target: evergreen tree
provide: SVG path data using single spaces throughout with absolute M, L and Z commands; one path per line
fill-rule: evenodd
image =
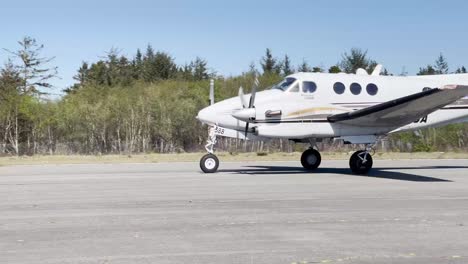
M 82 64 L 78 70 L 77 74 L 73 76 L 73 79 L 78 82 L 69 87 L 64 89 L 63 92 L 68 93 L 66 94 L 77 91 L 80 87 L 82 87 L 88 83 L 89 81 L 89 67 L 88 63 L 83 61 Z
M 143 56 L 139 48 L 137 50 L 136 54 L 132 63 L 133 67 L 133 78 L 137 80 L 142 79 L 143 75 Z
M 390 74 L 386 68 L 384 68 L 380 75 L 385 76 L 392 76 L 392 74 Z
M 282 74 L 286 76 L 292 74 L 294 70 L 292 69 L 290 60 L 288 56 L 289 55 L 285 55 L 282 65 Z
M 433 66 L 431 65 L 427 65 L 426 67 L 420 68 L 418 73 L 416 74 L 419 75 L 433 75 L 437 74 L 437 73 Z
M 135 62 L 137 66 L 142 64 L 143 60 L 143 57 L 141 52 L 140 49 L 137 49 L 137 51 L 135 57 Z
M 434 66 L 435 74 L 448 74 L 449 70 L 448 64 L 445 57 L 444 57 L 442 53 L 441 52 L 437 59 Z
M 254 74 L 255 76 L 258 72 L 257 70 L 254 62 L 251 62 L 249 66 L 249 70 L 248 73 L 250 74 Z
M 89 66 L 87 62 L 82 62 L 82 64 L 78 70 L 78 73 L 74 76 L 73 77 L 74 80 L 78 81 L 78 82 L 80 85 L 84 85 L 87 81 L 88 76 Z
M 155 76 L 153 77 L 156 79 L 161 79 L 165 80 L 174 77 L 176 73 L 177 69 L 177 67 L 175 63 L 174 64 L 174 59 L 168 54 L 164 52 L 157 52 L 154 57 L 153 66 Z
M 191 66 L 193 70 L 193 76 L 194 80 L 204 80 L 209 78 L 206 60 L 197 57 L 194 62 L 192 62 Z
M 147 46 L 145 55 L 143 59 L 142 70 L 143 79 L 148 82 L 151 82 L 155 80 L 155 76 L 156 72 L 154 68 L 154 59 L 155 55 L 154 50 L 150 44 L 147 45 Z
M 330 73 L 338 73 L 342 72 L 339 66 L 337 65 L 333 65 L 335 66 L 331 66 L 328 71 Z
M 273 71 L 278 71 L 277 61 L 273 56 L 270 49 L 268 47 L 266 50 L 266 53 L 264 57 L 262 57 L 261 64 L 263 71 L 264 74 L 271 73 L 275 72 Z
M 374 69 L 377 64 L 376 62 L 368 58 L 367 54 L 367 50 L 365 51 L 362 50 L 358 48 L 351 48 L 349 55 L 346 51 L 342 56 L 342 59 L 340 63 L 341 68 L 344 72 L 349 73 L 354 73 L 360 68 L 364 69 L 370 72 Z
M 0 69 L 0 106 L 8 100 L 11 95 L 19 95 L 19 89 L 22 83 L 21 76 L 20 78 L 20 73 L 15 65 L 9 59 L 5 64 L 3 68 Z
M 298 67 L 298 72 L 311 72 L 312 70 L 311 68 L 305 60 L 303 60 L 303 61 Z
M 25 37 L 17 43 L 20 45 L 20 50 L 14 51 L 6 50 L 19 62 L 15 66 L 21 77 L 22 82 L 21 91 L 24 94 L 35 94 L 44 93 L 37 88 L 48 88 L 52 87 L 48 80 L 57 77 L 57 67 L 54 66 L 50 67 L 47 66 L 55 57 L 48 58 L 40 56 L 45 45 L 39 44 L 34 38 L 29 37 Z
M 324 71 L 321 67 L 317 66 L 315 67 L 313 67 L 312 72 L 319 73 L 325 72 Z
M 463 66 L 458 68 L 457 69 L 455 72 L 457 74 L 462 74 L 467 73 L 466 68 Z

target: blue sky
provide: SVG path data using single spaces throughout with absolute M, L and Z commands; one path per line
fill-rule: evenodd
M 312 65 L 331 66 L 341 59 L 341 54 L 352 47 L 367 49 L 370 56 L 381 63 L 393 73 L 399 74 L 404 67 L 411 74 L 416 73 L 419 67 L 432 63 L 441 51 L 447 58 L 452 70 L 461 65 L 468 65 L 468 30 L 466 19 L 467 1 L 448 0 L 444 1 L 395 0 L 391 1 L 294 1 L 184 1 L 180 0 L 162 1 L 135 0 L 131 1 L 96 1 L 82 0 L 75 4 L 70 1 L 38 1 L 28 0 L 2 3 L 0 22 L 2 26 L 0 48 L 17 49 L 17 41 L 28 34 L 45 45 L 44 55 L 56 57 L 54 64 L 59 67 L 60 78 L 52 82 L 56 87 L 51 93 L 57 93 L 74 82 L 72 78 L 82 61 L 94 62 L 112 48 L 118 48 L 125 55 L 133 56 L 137 48 L 144 49 L 149 42 L 155 49 L 169 52 L 180 64 L 188 62 L 198 56 L 206 59 L 212 69 L 223 75 L 232 75 L 246 71 L 251 62 L 258 63 L 266 48 L 271 48 L 275 56 L 281 57 L 288 53 L 295 66 L 304 59 Z M 0 62 L 5 62 L 9 54 L 0 50 Z

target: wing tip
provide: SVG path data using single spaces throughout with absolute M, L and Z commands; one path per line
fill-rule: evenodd
M 456 88 L 460 85 L 456 85 L 452 84 L 450 85 L 446 85 L 441 88 L 444 90 L 451 90 L 458 89 Z
M 446 85 L 441 88 L 443 90 L 448 90 L 463 89 L 468 89 L 468 85 L 458 85 L 452 84 L 450 85 Z

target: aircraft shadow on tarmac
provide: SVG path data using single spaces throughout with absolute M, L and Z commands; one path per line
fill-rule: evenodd
M 449 180 L 403 172 L 391 171 L 386 170 L 394 170 L 403 169 L 407 170 L 416 169 L 453 169 L 468 168 L 468 166 L 432 166 L 410 167 L 398 167 L 378 168 L 374 168 L 366 175 L 358 175 L 352 174 L 348 168 L 319 168 L 313 171 L 308 171 L 300 167 L 276 166 L 245 166 L 241 169 L 228 169 L 218 170 L 221 172 L 245 174 L 267 175 L 290 174 L 338 174 L 347 175 L 355 177 L 367 177 L 388 179 L 405 181 L 422 182 L 453 182 Z

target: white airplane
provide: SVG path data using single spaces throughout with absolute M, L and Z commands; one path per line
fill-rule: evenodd
M 245 140 L 254 139 L 265 140 L 273 138 L 280 138 L 292 140 L 296 142 L 310 142 L 311 147 L 302 153 L 301 162 L 305 169 L 312 170 L 318 168 L 321 162 L 321 156 L 315 145 L 316 141 L 325 138 L 343 140 L 347 144 L 365 144 L 365 149 L 357 151 L 351 156 L 349 163 L 352 172 L 356 174 L 365 174 L 372 168 L 373 162 L 370 152 L 378 139 L 392 133 L 445 125 L 455 123 L 468 122 L 468 74 L 460 74 L 421 76 L 380 76 L 382 66 L 378 65 L 370 76 L 364 69 L 358 69 L 356 74 L 296 73 L 288 76 L 281 82 L 264 91 L 256 92 L 258 82 L 257 78 L 250 94 L 245 95 L 240 87 L 238 98 L 232 98 L 210 105 L 199 112 L 197 117 L 201 122 L 210 125 L 208 143 L 206 147 L 208 153 L 200 161 L 200 168 L 206 173 L 216 172 L 220 162 L 213 152 L 217 136 L 240 138 Z M 213 104 L 212 88 L 209 95 Z

